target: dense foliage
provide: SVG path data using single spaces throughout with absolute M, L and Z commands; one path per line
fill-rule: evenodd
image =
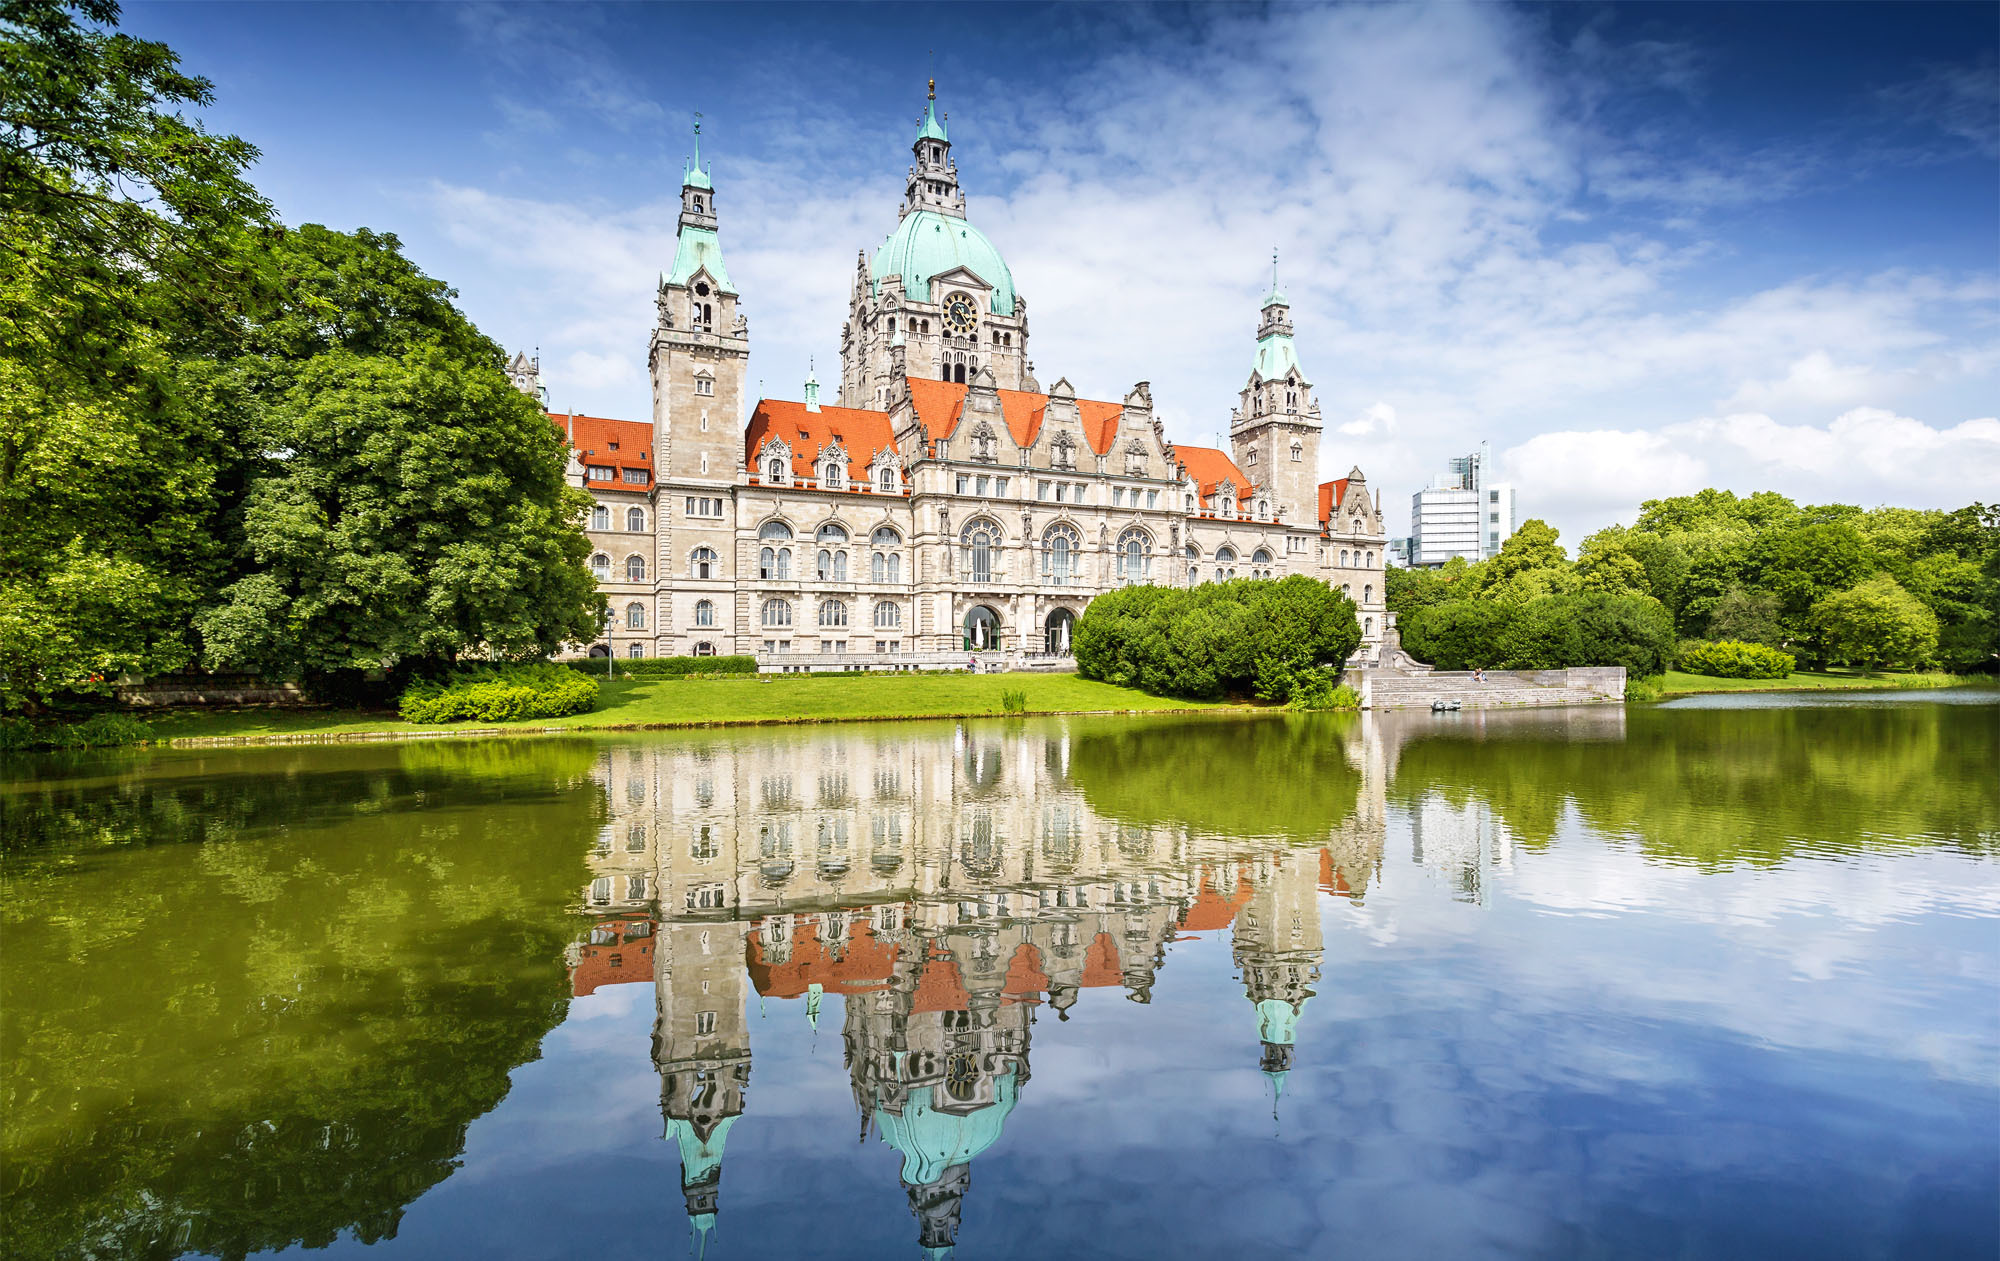
M 553 665 L 543 664 L 466 671 L 442 680 L 419 680 L 405 690 L 398 705 L 401 718 L 412 723 L 443 723 L 463 721 L 499 721 L 566 716 L 595 709 L 600 687 L 594 678 Z
M 1686 672 L 1713 677 L 1767 679 L 1787 678 L 1796 668 L 1795 658 L 1790 654 L 1760 643 L 1733 640 L 1711 641 L 1696 640 L 1683 643 L 1677 655 L 1677 667 Z
M 15 1258 L 226 1256 L 393 1239 L 406 1207 L 461 1167 L 468 1126 L 507 1096 L 512 1071 L 534 1059 L 569 996 L 562 952 L 577 930 L 570 907 L 590 875 L 584 859 L 606 816 L 589 741 L 553 739 L 209 751 L 197 776 L 162 776 L 93 761 L 87 773 L 45 774 L 0 798 L 8 1054 L 0 1060 L 0 1113 L 6 1120 L 4 1253 Z M 120 909 L 115 920 L 79 908 L 78 871 L 86 867 L 93 894 Z
M 1119 589 L 1093 599 L 1076 626 L 1073 643 L 1080 675 L 1138 688 L 1154 693 L 1206 699 L 1252 693 L 1266 700 L 1289 701 L 1300 675 L 1324 666 L 1338 668 L 1359 646 L 1361 633 L 1352 600 L 1313 578 L 1295 575 L 1279 580 L 1240 580 L 1182 589 L 1143 585 Z
M 1475 599 L 1447 601 L 1420 609 L 1401 624 L 1403 643 L 1412 654 L 1445 670 L 1488 669 L 1548 669 L 1588 666 L 1624 666 L 1631 675 L 1659 674 L 1670 665 L 1675 645 L 1671 619 L 1658 602 L 1642 595 L 1591 593 L 1538 596 L 1520 603 Z
M 507 386 L 502 353 L 451 305 L 452 291 L 402 258 L 394 236 L 281 227 L 243 175 L 257 151 L 239 138 L 211 135 L 176 111 L 212 103 L 209 83 L 182 72 L 170 48 L 110 31 L 118 8 L 103 1 L 9 0 L 0 10 L 0 466 L 0 706 L 35 710 L 62 693 L 107 693 L 120 673 L 156 674 L 196 663 L 296 677 L 382 666 L 438 665 L 470 651 L 528 658 L 594 635 L 602 612 L 575 523 L 585 499 L 564 483 L 562 442 L 532 400 Z
M 705 657 L 679 656 L 615 660 L 609 667 L 609 673 L 614 677 L 651 678 L 755 674 L 757 669 L 756 658 L 750 655 Z M 563 663 L 574 669 L 601 676 L 607 673 L 607 662 L 600 658 L 574 659 Z
M 1438 570 L 1389 570 L 1384 582 L 1388 609 L 1397 613 L 1407 641 L 1418 611 L 1454 601 L 1518 606 L 1541 595 L 1598 593 L 1650 597 L 1669 610 L 1678 637 L 1760 644 L 1790 652 L 1801 665 L 1914 666 L 1936 663 L 1957 671 L 2000 669 L 2000 505 L 1975 504 L 1953 511 L 1802 505 L 1767 491 L 1740 498 L 1728 491 L 1707 490 L 1695 495 L 1648 501 L 1634 526 L 1605 528 L 1587 538 L 1571 564 L 1544 522 L 1528 521 L 1493 560 L 1474 565 L 1455 561 Z

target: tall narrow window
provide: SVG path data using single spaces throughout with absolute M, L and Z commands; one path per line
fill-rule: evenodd
M 611 518 L 610 509 L 604 505 L 597 505 L 592 508 L 591 527 L 594 530 L 602 531 L 611 529 Z
M 714 605 L 712 601 L 702 600 L 695 605 L 695 624 L 699 627 L 711 627 L 715 625 Z
M 590 566 L 594 576 L 601 581 L 605 581 L 609 579 L 611 572 L 611 561 L 609 556 L 600 553 L 593 556 L 590 562 Z
M 705 546 L 697 548 L 692 554 L 691 563 L 692 577 L 699 579 L 713 579 L 716 575 L 717 553 L 712 549 Z M 770 549 L 766 548 L 764 553 L 769 554 Z

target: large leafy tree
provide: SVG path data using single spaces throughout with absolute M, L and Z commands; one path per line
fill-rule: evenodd
M 212 135 L 176 111 L 210 101 L 209 83 L 183 73 L 167 47 L 109 31 L 118 9 L 101 1 L 4 0 L 0 5 L 0 706 L 33 709 L 57 691 L 102 690 L 118 672 L 170 670 L 192 656 L 186 625 L 222 558 L 216 517 L 227 495 L 238 450 L 223 421 L 190 404 L 181 381 L 180 357 L 213 330 L 226 327 L 257 289 L 244 247 L 268 226 L 268 208 L 242 176 L 257 151 L 236 137 Z
M 1789 638 L 1811 656 L 1823 658 L 1826 648 L 1818 639 L 1819 625 L 1810 616 L 1813 607 L 1826 596 L 1850 588 L 1876 569 L 1873 552 L 1850 521 L 1829 521 L 1770 530 L 1759 535 L 1749 549 L 1747 564 L 1757 586 L 1778 599 L 1780 623 Z
M 588 497 L 565 484 L 563 440 L 533 400 L 508 385 L 501 351 L 451 306 L 452 291 L 402 257 L 396 237 L 365 231 L 347 235 L 309 224 L 269 246 L 270 267 L 288 297 L 271 318 L 247 328 L 238 353 L 216 366 L 210 397 L 246 418 L 245 441 L 262 454 L 247 478 L 235 579 L 199 620 L 209 664 L 279 672 L 334 672 L 384 663 L 439 665 L 471 653 L 534 658 L 594 634 L 604 605 L 584 564 L 588 546 L 577 527 Z
M 1811 610 L 1811 623 L 1824 653 L 1830 658 L 1872 669 L 1884 665 L 1921 665 L 1931 659 L 1938 642 L 1938 621 L 1935 615 L 1887 574 L 1880 574 L 1849 589 L 1824 596 Z

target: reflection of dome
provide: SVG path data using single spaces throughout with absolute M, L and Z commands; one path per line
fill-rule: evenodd
M 873 258 L 871 273 L 878 295 L 881 281 L 892 275 L 901 275 L 905 292 L 916 301 L 933 302 L 939 298 L 931 292 L 930 278 L 963 266 L 992 287 L 991 308 L 995 314 L 1011 317 L 1015 312 L 1016 293 L 1010 269 L 989 240 L 966 220 L 924 209 L 907 215 Z
M 950 1167 L 968 1162 L 995 1144 L 1018 1097 L 1018 1066 L 1011 1063 L 993 1081 L 995 1102 L 963 1114 L 938 1110 L 933 1104 L 933 1086 L 921 1086 L 910 1091 L 900 1116 L 878 1108 L 875 1120 L 884 1140 L 903 1154 L 902 1181 L 913 1186 L 934 1182 Z
M 1256 1004 L 1260 1042 L 1288 1046 L 1296 1042 L 1296 1026 L 1301 1012 L 1290 1003 L 1279 999 L 1266 999 Z

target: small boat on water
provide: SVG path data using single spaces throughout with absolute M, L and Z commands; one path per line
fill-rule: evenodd
M 1458 699 L 1439 698 L 1434 700 L 1431 708 L 1433 712 L 1454 712 L 1462 709 L 1462 701 Z

